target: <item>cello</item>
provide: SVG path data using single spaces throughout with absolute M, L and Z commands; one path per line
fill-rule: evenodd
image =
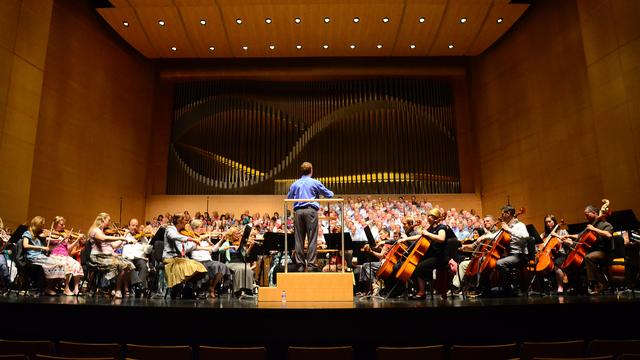
M 493 270 L 496 266 L 498 260 L 509 252 L 511 239 L 511 235 L 502 229 L 500 229 L 492 241 L 492 245 L 491 247 L 484 256 L 480 265 L 479 272 L 483 272 L 486 270 Z M 513 217 L 516 218 L 525 212 L 525 208 L 520 208 L 518 212 Z M 499 221 L 496 225 L 497 229 L 501 227 L 503 221 L 499 217 Z
M 580 268 L 589 249 L 594 245 L 598 238 L 598 235 L 593 231 L 589 230 L 585 230 L 579 237 L 576 245 L 574 246 L 572 251 L 568 254 L 566 260 L 562 263 L 561 269 L 566 272 L 570 272 Z M 609 199 L 602 199 L 603 204 L 598 214 L 598 218 L 595 222 L 603 220 L 605 217 L 609 215 Z
M 535 263 L 536 265 L 535 271 L 538 273 L 548 273 L 554 269 L 554 258 L 557 251 L 561 244 L 559 238 L 553 235 L 558 228 L 560 224 L 556 224 L 556 225 L 547 236 L 544 241 L 541 249 L 536 255 Z M 565 222 L 561 219 L 561 223 Z
M 375 275 L 380 279 L 386 279 L 393 273 L 393 269 L 396 264 L 403 259 L 408 250 L 409 246 L 404 242 L 397 241 L 393 246 L 386 255 L 383 263 Z
M 480 241 L 473 250 L 473 256 L 470 260 L 469 264 L 465 272 L 465 276 L 475 276 L 479 273 L 480 269 L 481 261 L 487 253 L 489 249 L 488 249 L 491 244 L 493 237 L 487 237 Z

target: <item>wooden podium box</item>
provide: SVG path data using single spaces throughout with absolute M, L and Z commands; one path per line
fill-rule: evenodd
M 291 273 L 279 273 L 277 277 L 277 287 L 260 287 L 258 294 L 258 301 L 282 301 L 282 292 L 285 291 L 287 302 L 318 301 L 353 301 L 353 290 L 354 278 L 352 273 L 348 272 L 300 272 L 302 273 L 293 272 Z

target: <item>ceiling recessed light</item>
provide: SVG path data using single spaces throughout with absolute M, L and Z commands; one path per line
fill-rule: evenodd
M 298 50 L 302 49 L 302 45 L 296 45 L 296 47 Z
M 214 51 L 215 49 L 215 47 L 214 46 L 210 46 L 209 49 L 210 51 Z
M 158 23 L 160 26 L 165 26 L 165 21 L 163 20 L 159 20 Z
M 379 49 L 383 48 L 383 45 L 382 44 L 378 44 L 377 47 Z
M 204 26 L 205 24 L 206 26 L 207 21 L 205 19 L 201 19 L 200 22 L 200 24 Z
M 499 24 L 503 22 L 503 18 L 502 17 L 497 19 L 497 23 Z
M 426 21 L 425 17 L 421 17 L 418 19 L 419 23 L 424 23 Z
M 388 17 L 383 17 L 382 19 L 383 23 L 388 23 L 390 21 Z
M 359 23 L 360 21 L 359 17 L 354 17 L 353 20 L 354 23 Z
M 411 44 L 409 47 L 412 49 L 415 49 L 416 47 L 416 45 L 415 44 Z
M 247 49 L 248 51 L 248 46 L 242 46 L 242 49 L 246 51 Z
M 329 23 L 331 21 L 330 17 L 325 17 L 324 19 L 324 23 Z
M 272 50 L 276 49 L 275 48 L 275 45 L 269 45 L 269 49 Z
M 124 27 L 129 27 L 129 22 L 127 21 L 123 21 L 122 23 Z
M 323 46 L 324 49 L 328 49 L 329 47 L 329 45 L 325 44 Z
M 462 23 L 463 24 L 467 22 L 467 18 L 465 17 L 464 17 L 459 20 L 461 24 Z
M 238 24 L 242 24 L 243 20 L 240 18 L 238 18 L 234 21 Z
M 449 44 L 448 47 L 449 49 L 453 49 L 454 47 L 454 45 L 453 44 Z
M 177 47 L 173 46 L 170 48 L 170 49 L 175 52 L 176 50 L 177 52 Z
M 296 24 L 300 24 L 301 22 L 301 18 L 297 17 L 294 19 L 294 21 Z
M 265 23 L 270 24 L 272 23 L 272 19 L 270 18 L 266 18 L 265 21 Z
M 356 47 L 356 45 L 355 44 L 351 44 L 350 47 L 351 49 L 355 49 Z

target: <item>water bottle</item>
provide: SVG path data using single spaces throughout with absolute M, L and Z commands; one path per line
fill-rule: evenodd
M 283 290 L 281 294 L 281 300 L 284 304 L 286 301 L 286 291 Z

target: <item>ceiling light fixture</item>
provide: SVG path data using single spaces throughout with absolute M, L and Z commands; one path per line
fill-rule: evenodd
M 383 45 L 382 44 L 378 44 L 377 47 L 379 49 L 383 48 Z
M 390 21 L 388 17 L 383 17 L 382 19 L 383 23 L 388 23 Z
M 272 23 L 272 19 L 270 18 L 266 18 L 265 21 L 265 23 L 270 24 Z
M 177 47 L 173 46 L 170 48 L 170 49 L 175 52 L 176 50 L 177 52 Z
M 454 47 L 454 45 L 453 44 L 449 44 L 448 47 L 449 49 L 453 49 Z
M 416 47 L 416 45 L 415 44 L 411 44 L 409 47 L 412 49 L 415 49 Z
M 461 24 L 462 23 L 463 24 L 467 22 L 467 18 L 465 17 L 464 17 L 459 20 Z
M 302 49 L 302 45 L 296 45 L 296 47 L 298 50 Z
M 269 45 L 269 49 L 272 50 L 276 49 L 275 48 L 275 45 Z
M 246 51 L 247 49 L 248 51 L 248 46 L 242 46 L 242 49 Z
M 359 17 L 354 17 L 353 20 L 354 23 L 359 23 L 360 21 Z
M 497 19 L 497 23 L 499 24 L 503 22 L 504 21 L 502 17 L 501 17 Z
M 351 44 L 350 47 L 351 49 L 355 49 L 356 47 L 356 45 L 355 44 Z
M 214 46 L 210 46 L 209 49 L 210 51 L 214 51 L 215 49 L 215 47 Z
M 325 17 L 324 19 L 324 23 L 329 23 L 331 21 L 330 17 Z
M 234 21 L 238 24 L 242 24 L 243 21 L 242 18 L 238 18 Z
M 419 23 L 424 23 L 426 21 L 425 17 L 421 17 L 418 19 Z
M 204 26 L 205 24 L 206 26 L 207 21 L 205 19 L 201 19 L 200 22 L 200 24 Z
M 165 21 L 163 20 L 159 20 L 158 23 L 160 26 L 165 26 Z
M 328 49 L 329 47 L 329 45 L 325 44 L 323 46 L 324 49 Z
M 129 27 L 129 22 L 127 21 L 123 21 L 122 23 L 124 27 Z
M 301 18 L 297 17 L 294 19 L 294 21 L 296 24 L 300 24 L 301 22 Z

